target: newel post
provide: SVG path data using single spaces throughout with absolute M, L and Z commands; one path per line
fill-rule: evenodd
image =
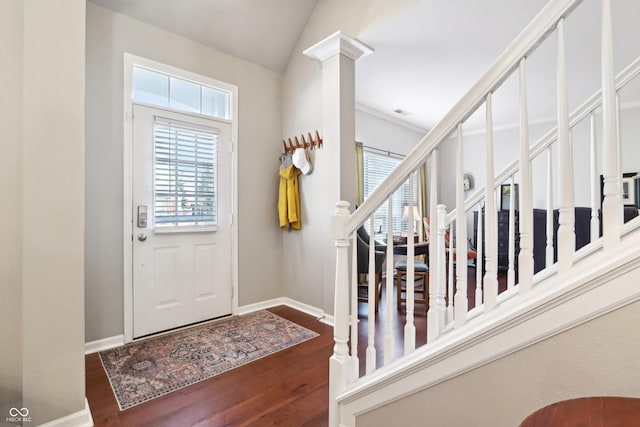
M 349 250 L 350 242 L 349 237 L 346 233 L 346 222 L 349 216 L 349 202 L 341 201 L 336 204 L 336 211 L 332 219 L 332 234 L 335 240 L 335 245 L 337 249 L 334 303 L 334 350 L 329 363 L 330 388 L 329 393 L 329 426 L 338 426 L 339 418 L 336 397 L 345 389 L 349 382 L 351 365 L 348 351 L 349 329 Z

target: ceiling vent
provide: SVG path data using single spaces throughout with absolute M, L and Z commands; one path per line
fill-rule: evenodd
M 412 114 L 412 113 L 398 108 L 398 109 L 393 110 L 394 113 L 404 116 L 408 116 Z

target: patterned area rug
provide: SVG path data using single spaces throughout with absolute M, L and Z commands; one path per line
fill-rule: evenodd
M 224 372 L 318 336 L 318 334 L 268 311 L 259 311 L 244 315 L 193 327 L 100 352 L 100 357 L 121 410 L 126 409 Z

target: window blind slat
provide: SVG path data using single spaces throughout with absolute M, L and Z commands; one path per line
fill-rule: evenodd
M 364 197 L 367 198 L 397 166 L 401 160 L 396 158 L 371 152 L 365 150 L 363 154 L 364 166 Z M 406 221 L 402 219 L 403 209 L 408 204 L 409 184 L 408 179 L 393 195 L 393 215 L 392 219 L 393 235 L 406 234 L 408 229 L 408 225 Z M 378 232 L 387 233 L 388 202 L 385 202 L 374 214 L 374 229 Z M 417 204 L 417 174 L 414 174 L 413 189 L 413 204 Z
M 215 186 L 216 182 L 216 167 L 217 135 L 214 129 L 209 132 L 198 127 L 191 129 L 184 126 L 176 126 L 166 123 L 156 122 L 154 129 L 155 148 L 154 191 L 154 216 L 156 224 L 168 226 L 201 225 L 209 225 L 217 223 L 217 206 Z

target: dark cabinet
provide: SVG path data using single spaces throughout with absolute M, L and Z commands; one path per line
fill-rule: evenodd
M 509 210 L 501 210 L 497 212 L 497 265 L 499 269 L 507 269 L 509 261 Z M 520 249 L 519 244 L 519 225 L 518 212 L 515 211 L 514 226 L 515 235 L 514 242 L 515 246 L 514 257 L 514 268 L 517 269 L 517 258 Z M 477 236 L 478 228 L 478 211 L 474 211 L 474 235 L 473 240 L 478 248 Z M 485 215 L 483 210 L 482 212 L 482 243 L 483 253 L 486 257 L 485 243 L 486 233 L 484 226 L 484 221 Z

